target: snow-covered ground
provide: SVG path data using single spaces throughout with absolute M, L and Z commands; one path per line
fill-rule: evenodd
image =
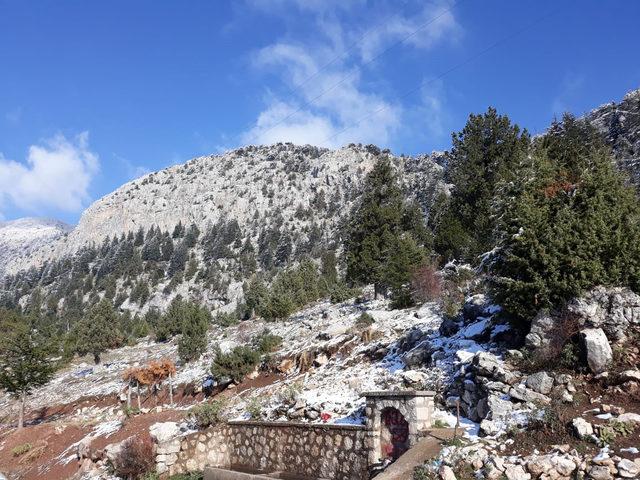
M 249 344 L 254 337 L 266 329 L 283 339 L 281 348 L 273 355 L 272 364 L 277 365 L 284 360 L 295 360 L 308 353 L 312 365 L 302 371 L 296 366 L 284 374 L 272 377 L 274 381 L 266 386 L 230 391 L 229 414 L 232 418 L 247 418 L 246 406 L 257 399 L 261 405 L 265 418 L 285 420 L 291 411 L 290 391 L 296 391 L 297 407 L 326 413 L 324 421 L 354 423 L 362 423 L 363 391 L 409 388 L 443 391 L 461 362 L 468 362 L 473 354 L 486 348 L 469 337 L 476 336 L 490 324 L 484 319 L 463 329 L 454 337 L 442 337 L 438 331 L 442 318 L 436 304 L 426 304 L 420 307 L 402 310 L 390 310 L 387 301 L 371 300 L 360 304 L 349 301 L 335 305 L 325 301 L 310 307 L 282 322 L 267 323 L 259 320 L 243 322 L 236 326 L 225 328 L 214 326 L 209 333 L 209 346 L 206 353 L 197 361 L 186 365 L 179 365 L 174 384 L 201 384 L 210 374 L 214 345 L 219 345 L 224 352 L 238 345 Z M 144 364 L 154 359 L 167 358 L 177 361 L 177 342 L 159 343 L 147 341 L 111 351 L 104 355 L 102 365 L 95 365 L 87 358 L 77 359 L 60 371 L 50 383 L 34 392 L 28 401 L 28 408 L 40 408 L 44 405 L 70 404 L 83 397 L 122 394 L 126 388 L 121 376 L 127 368 Z M 96 420 L 111 421 L 120 413 L 117 408 L 85 408 L 75 414 L 81 418 L 92 417 Z M 429 363 L 414 362 L 408 367 L 404 361 L 415 352 L 426 349 L 436 352 Z M 362 327 L 356 327 L 356 321 L 364 311 L 374 318 L 368 337 L 362 338 Z M 6 396 L 0 400 L 0 413 L 16 405 Z M 442 420 L 454 422 L 444 411 L 437 414 Z M 321 421 L 321 417 L 307 416 L 299 420 Z

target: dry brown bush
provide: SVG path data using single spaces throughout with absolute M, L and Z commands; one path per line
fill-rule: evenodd
M 411 285 L 414 298 L 417 302 L 429 302 L 438 300 L 442 294 L 442 280 L 436 266 L 430 262 L 417 268 L 413 273 L 411 280 Z
M 154 470 L 155 465 L 154 444 L 149 434 L 138 437 L 132 437 L 124 441 L 122 448 L 113 465 L 115 473 L 120 477 L 131 480 L 137 479 Z

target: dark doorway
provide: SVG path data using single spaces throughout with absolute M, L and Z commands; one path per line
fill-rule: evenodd
M 384 459 L 388 458 L 394 461 L 409 449 L 409 426 L 403 415 L 395 408 L 390 407 L 382 410 L 381 417 L 381 458 Z

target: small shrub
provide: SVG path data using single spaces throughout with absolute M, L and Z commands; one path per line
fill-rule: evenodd
M 433 469 L 428 466 L 424 465 L 421 465 L 415 468 L 412 476 L 412 480 L 435 480 L 440 477 L 433 471 Z
M 434 423 L 434 428 L 448 428 L 449 426 L 449 424 L 443 420 L 441 419 L 436 419 Z
M 30 451 L 32 448 L 32 444 L 30 443 L 24 443 L 13 448 L 11 451 L 14 457 L 19 457 Z
M 217 325 L 225 328 L 233 326 L 238 324 L 239 322 L 238 318 L 235 314 L 226 312 L 218 312 L 214 318 L 213 322 Z
M 421 303 L 428 302 L 432 302 L 438 300 L 442 294 L 442 280 L 435 265 L 430 262 L 419 267 L 413 272 L 411 280 L 411 287 L 414 300 Z
M 351 288 L 344 284 L 341 283 L 336 285 L 331 289 L 330 294 L 330 300 L 333 304 L 345 302 L 351 298 L 357 297 L 362 295 L 362 290 L 359 288 Z
M 126 406 L 126 404 L 123 408 L 123 413 L 125 414 L 126 418 L 131 418 L 129 417 L 135 416 L 141 413 L 140 409 L 136 407 L 130 406 Z
M 263 406 L 261 400 L 257 397 L 253 397 L 247 404 L 246 410 L 252 420 L 258 420 L 262 418 L 262 414 Z
M 271 334 L 267 329 L 259 335 L 254 339 L 254 344 L 257 349 L 263 354 L 272 353 L 276 351 L 281 347 L 283 338 L 279 336 Z
M 260 353 L 253 348 L 248 346 L 240 346 L 227 353 L 222 353 L 218 347 L 217 353 L 212 365 L 211 370 L 214 377 L 218 379 L 229 378 L 234 382 L 239 383 L 243 380 L 245 376 L 252 372 L 258 364 L 260 359 Z
M 598 435 L 601 441 L 605 444 L 609 445 L 614 443 L 617 437 L 621 436 L 623 437 L 627 437 L 632 434 L 635 430 L 635 425 L 631 423 L 624 422 L 613 420 L 608 425 L 601 427 Z
M 442 442 L 442 445 L 446 446 L 461 447 L 465 445 L 465 441 L 460 437 L 452 437 L 454 438 L 447 439 Z
M 220 423 L 224 421 L 224 412 L 226 405 L 225 399 L 217 399 L 210 402 L 201 404 L 194 407 L 189 411 L 189 416 L 199 428 L 203 429 Z
M 291 405 L 295 404 L 302 390 L 301 384 L 297 383 L 292 384 L 288 385 L 279 393 L 279 398 L 281 402 L 287 405 Z
M 374 324 L 375 322 L 374 318 L 369 314 L 367 312 L 363 312 L 357 319 L 355 323 L 356 328 L 365 329 Z
M 153 440 L 147 435 L 140 437 L 133 437 L 128 439 L 123 443 L 122 448 L 115 460 L 113 465 L 114 471 L 119 477 L 132 480 L 140 478 L 154 470 L 155 466 L 155 460 Z

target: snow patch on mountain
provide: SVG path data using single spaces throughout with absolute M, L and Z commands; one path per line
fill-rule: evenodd
M 65 237 L 68 233 L 72 231 L 73 227 L 57 220 L 41 218 L 22 218 L 16 220 L 4 222 L 0 222 L 0 277 L 4 272 L 4 267 L 9 263 L 28 256 L 35 251 L 42 249 L 56 241 Z

